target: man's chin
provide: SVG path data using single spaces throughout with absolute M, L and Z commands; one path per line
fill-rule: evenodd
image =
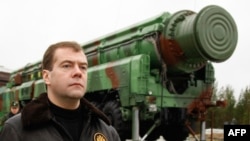
M 80 99 L 84 96 L 84 92 L 80 91 L 82 92 L 71 92 L 69 96 L 74 99 Z

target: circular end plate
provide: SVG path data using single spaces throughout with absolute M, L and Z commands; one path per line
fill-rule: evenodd
M 198 14 L 196 18 L 195 25 L 195 35 L 199 46 L 198 50 L 206 59 L 217 62 L 222 62 L 228 59 L 233 53 L 236 47 L 238 35 L 237 30 L 236 24 L 234 20 L 230 14 L 224 9 L 220 7 L 212 5 L 211 5 L 202 9 Z

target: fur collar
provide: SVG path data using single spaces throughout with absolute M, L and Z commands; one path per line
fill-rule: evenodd
M 42 93 L 38 98 L 33 100 L 30 102 L 23 108 L 22 113 L 21 119 L 22 121 L 23 127 L 28 129 L 37 127 L 42 126 L 49 122 L 50 122 L 53 117 L 53 116 L 49 108 L 49 104 L 48 100 L 47 93 Z M 110 121 L 109 120 L 103 112 L 102 112 L 89 102 L 87 99 L 83 98 L 81 100 L 81 105 L 85 105 L 90 111 L 93 114 L 99 117 L 100 118 L 109 125 L 110 125 Z

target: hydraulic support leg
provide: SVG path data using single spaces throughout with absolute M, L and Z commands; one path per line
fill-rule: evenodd
M 200 128 L 200 141 L 206 141 L 205 133 L 206 123 L 205 121 L 201 121 Z
M 141 140 L 142 141 L 144 141 L 147 137 L 154 129 L 160 125 L 161 121 L 159 118 L 158 120 L 156 120 L 154 124 L 152 126 L 143 137 Z
M 132 141 L 140 141 L 139 130 L 139 108 L 135 106 L 133 107 L 132 116 Z

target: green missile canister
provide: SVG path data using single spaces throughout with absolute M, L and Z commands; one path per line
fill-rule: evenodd
M 198 13 L 188 10 L 184 10 L 171 14 L 167 12 L 164 13 L 149 19 L 103 37 L 97 39 L 83 45 L 84 48 L 89 60 L 89 65 L 93 66 L 109 62 L 116 61 L 123 58 L 140 54 L 149 54 L 151 62 L 150 65 L 151 69 L 160 67 L 164 62 L 168 67 L 168 71 L 175 73 L 188 73 L 199 69 L 205 65 L 207 61 L 216 62 L 222 62 L 228 59 L 233 53 L 236 47 L 238 37 L 236 24 L 230 14 L 224 9 L 219 6 L 211 5 L 204 8 Z

